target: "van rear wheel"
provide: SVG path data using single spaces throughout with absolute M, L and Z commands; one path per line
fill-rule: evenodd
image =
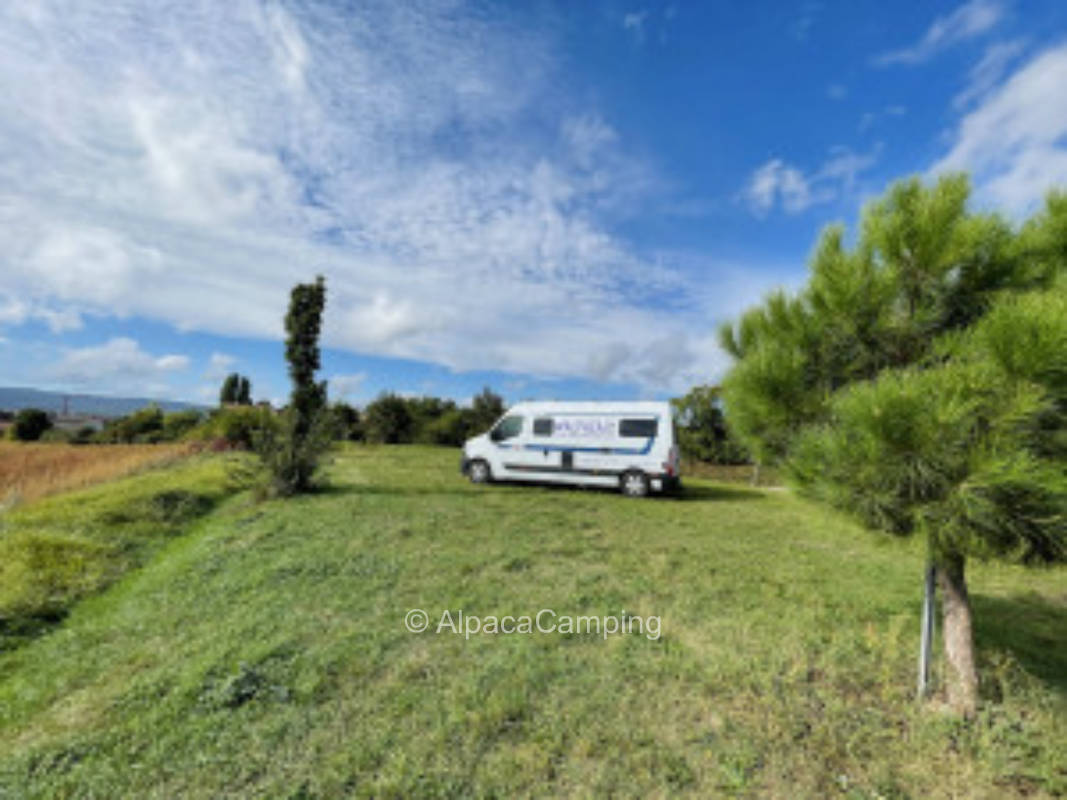
M 469 478 L 472 483 L 479 484 L 489 483 L 491 480 L 491 471 L 489 465 L 485 460 L 477 459 L 470 463 L 468 470 Z
M 628 497 L 646 497 L 649 493 L 649 481 L 646 475 L 642 472 L 638 470 L 631 470 L 626 472 L 621 476 L 620 483 L 620 490 L 622 494 Z

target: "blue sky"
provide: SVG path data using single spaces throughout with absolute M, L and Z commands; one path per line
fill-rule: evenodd
M 488 383 L 509 398 L 664 397 L 719 378 L 729 363 L 715 344 L 715 329 L 775 286 L 799 287 L 816 233 L 830 221 L 854 222 L 863 204 L 898 176 L 966 169 L 973 174 L 975 204 L 1020 219 L 1035 209 L 1050 186 L 1067 184 L 1067 3 L 975 0 L 966 3 L 796 2 L 778 4 L 609 2 L 172 2 L 8 0 L 0 6 L 0 384 L 211 402 L 228 370 L 250 375 L 255 397 L 280 401 L 287 393 L 281 325 L 290 286 L 322 272 L 328 285 L 323 372 L 334 395 L 362 405 L 383 389 L 466 399 Z

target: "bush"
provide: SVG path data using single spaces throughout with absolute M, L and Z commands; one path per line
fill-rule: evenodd
M 259 463 L 250 471 L 240 467 L 238 475 L 245 478 L 267 496 L 284 497 L 315 488 L 314 478 L 336 435 L 336 419 L 327 407 L 323 407 L 312 418 L 309 425 L 304 429 L 305 421 L 291 408 L 285 410 L 274 424 L 262 426 L 254 430 L 252 448 L 259 458 Z
M 52 421 L 46 412 L 40 409 L 32 408 L 26 408 L 17 412 L 12 428 L 12 438 L 21 441 L 37 441 L 44 432 L 52 428 Z
M 163 419 L 163 438 L 168 441 L 176 441 L 187 434 L 203 421 L 204 416 L 199 410 L 191 409 L 166 414 Z
M 404 398 L 392 393 L 385 393 L 367 406 L 364 413 L 366 438 L 368 442 L 389 444 L 410 443 L 414 441 L 415 433 L 415 421 Z
M 104 428 L 96 437 L 98 441 L 105 443 L 148 443 L 161 441 L 163 437 L 163 424 L 164 416 L 162 410 L 157 405 L 151 405 L 126 416 L 111 420 L 106 423 Z
M 206 422 L 188 434 L 193 439 L 222 441 L 231 447 L 250 450 L 254 449 L 256 438 L 260 430 L 275 430 L 278 425 L 278 420 L 270 409 L 253 406 L 231 406 L 214 411 Z
M 425 429 L 423 437 L 426 442 L 431 444 L 449 446 L 462 446 L 466 439 L 472 435 L 474 424 L 474 415 L 470 409 L 463 409 L 453 408 L 428 424 Z
M 77 445 L 88 444 L 94 441 L 96 434 L 96 429 L 90 425 L 86 425 L 81 427 L 70 436 L 70 443 Z
M 346 403 L 338 402 L 331 407 L 335 418 L 335 435 L 337 439 L 345 441 L 363 441 L 365 437 L 362 419 L 359 410 Z
M 671 401 L 676 423 L 679 447 L 685 457 L 702 462 L 727 465 L 749 463 L 747 450 L 729 433 L 721 406 L 720 388 L 713 386 L 695 386 L 684 396 Z

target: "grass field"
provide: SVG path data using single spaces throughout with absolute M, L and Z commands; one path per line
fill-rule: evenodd
M 0 504 L 10 506 L 33 501 L 45 496 L 88 486 L 130 474 L 139 470 L 173 462 L 190 453 L 190 444 L 71 445 L 55 443 L 43 444 L 0 441 Z
M 60 628 L 0 657 L 0 797 L 402 797 L 621 796 L 922 798 L 937 797 L 1051 797 L 1067 793 L 1067 571 L 976 565 L 970 572 L 984 685 L 984 708 L 970 724 L 915 705 L 912 699 L 922 554 L 915 544 L 879 538 L 786 493 L 691 481 L 683 499 L 628 500 L 611 493 L 506 486 L 472 487 L 460 480 L 453 450 L 400 447 L 347 449 L 332 466 L 332 489 L 315 496 L 256 504 L 244 495 L 231 497 L 104 593 L 79 602 Z M 661 635 L 464 635 L 404 630 L 406 612 L 427 610 L 434 628 L 444 610 L 471 615 L 620 615 L 660 616 Z

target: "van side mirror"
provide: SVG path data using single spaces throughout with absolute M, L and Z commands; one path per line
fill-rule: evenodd
M 495 442 L 499 442 L 503 438 L 500 432 L 499 426 L 494 428 L 490 432 L 489 437 L 491 441 Z

